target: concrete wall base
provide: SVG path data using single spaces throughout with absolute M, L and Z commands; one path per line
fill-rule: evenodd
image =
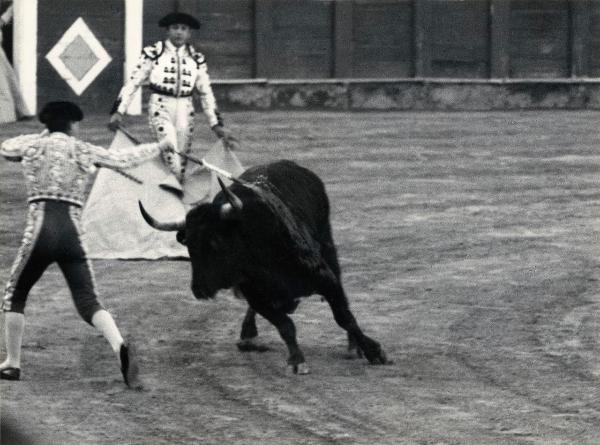
M 219 106 L 224 109 L 309 109 L 332 110 L 453 110 L 459 111 L 472 110 L 578 109 L 600 109 L 600 79 L 578 80 L 567 79 L 551 80 L 536 79 L 528 80 L 495 80 L 412 79 L 408 80 L 341 80 L 289 81 L 279 80 L 217 81 L 213 83 Z

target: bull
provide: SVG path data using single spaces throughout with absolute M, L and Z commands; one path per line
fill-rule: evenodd
M 210 203 L 203 203 L 191 209 L 183 220 L 170 223 L 161 223 L 148 214 L 140 202 L 140 209 L 146 222 L 156 229 L 177 231 L 177 239 L 188 248 L 192 268 L 192 292 L 197 299 L 213 298 L 220 289 L 235 288 L 247 301 L 249 308 L 243 322 L 238 347 L 242 350 L 263 349 L 253 342 L 257 335 L 255 313 L 259 314 L 275 326 L 289 349 L 288 365 L 294 373 L 303 374 L 310 372 L 297 341 L 295 325 L 288 315 L 294 311 L 302 297 L 319 294 L 328 302 L 338 325 L 347 331 L 349 349 L 361 357 L 363 353 L 371 364 L 384 364 L 388 362 L 380 344 L 363 333 L 350 309 L 341 279 L 341 272 L 329 220 L 330 206 L 324 185 L 317 175 L 291 161 L 284 160 L 249 168 L 227 188 L 219 178 L 221 190 Z

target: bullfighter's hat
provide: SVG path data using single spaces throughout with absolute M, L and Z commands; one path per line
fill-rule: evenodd
M 76 122 L 82 120 L 84 116 L 82 111 L 79 106 L 74 103 L 67 101 L 53 101 L 45 104 L 39 114 L 39 121 L 44 124 L 52 121 L 61 120 L 66 120 Z
M 185 13 L 177 12 L 172 12 L 159 20 L 158 25 L 161 27 L 168 27 L 174 24 L 183 24 L 188 26 L 192 29 L 200 29 L 200 23 L 197 19 L 190 15 Z

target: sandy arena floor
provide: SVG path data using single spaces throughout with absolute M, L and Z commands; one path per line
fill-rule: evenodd
M 325 180 L 332 204 L 332 222 L 347 290 L 354 312 L 366 333 L 381 341 L 394 365 L 370 366 L 365 360 L 345 360 L 345 335 L 335 324 L 328 306 L 315 296 L 303 302 L 293 317 L 312 374 L 292 377 L 285 372 L 286 348 L 272 327 L 260 319 L 261 337 L 273 350 L 265 353 L 240 353 L 235 346 L 246 305 L 225 291 L 214 301 L 196 302 L 189 289 L 189 262 L 95 261 L 96 277 L 103 298 L 123 330 L 137 342 L 146 390 L 138 393 L 124 388 L 116 360 L 103 338 L 78 318 L 58 267 L 51 267 L 30 295 L 23 352 L 23 381 L 0 383 L 2 418 L 28 433 L 36 444 L 100 445 L 217 444 L 600 444 L 600 157 L 599 114 L 594 112 L 453 113 L 392 113 L 236 112 L 225 116 L 244 144 L 239 156 L 247 166 L 286 157 L 314 170 Z M 5 282 L 22 233 L 25 211 L 23 182 L 18 165 L 1 161 L 0 166 L 0 281 Z M 103 115 L 83 121 L 83 138 L 106 146 L 110 138 Z M 35 121 L 0 127 L 2 138 L 40 129 Z M 195 146 L 198 154 L 214 142 L 204 122 L 198 122 Z M 145 135 L 146 119 L 129 118 L 131 130 Z

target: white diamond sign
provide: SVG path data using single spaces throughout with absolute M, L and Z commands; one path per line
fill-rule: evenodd
M 85 90 L 112 60 L 110 56 L 81 17 L 76 20 L 45 57 L 77 95 L 81 95 Z

